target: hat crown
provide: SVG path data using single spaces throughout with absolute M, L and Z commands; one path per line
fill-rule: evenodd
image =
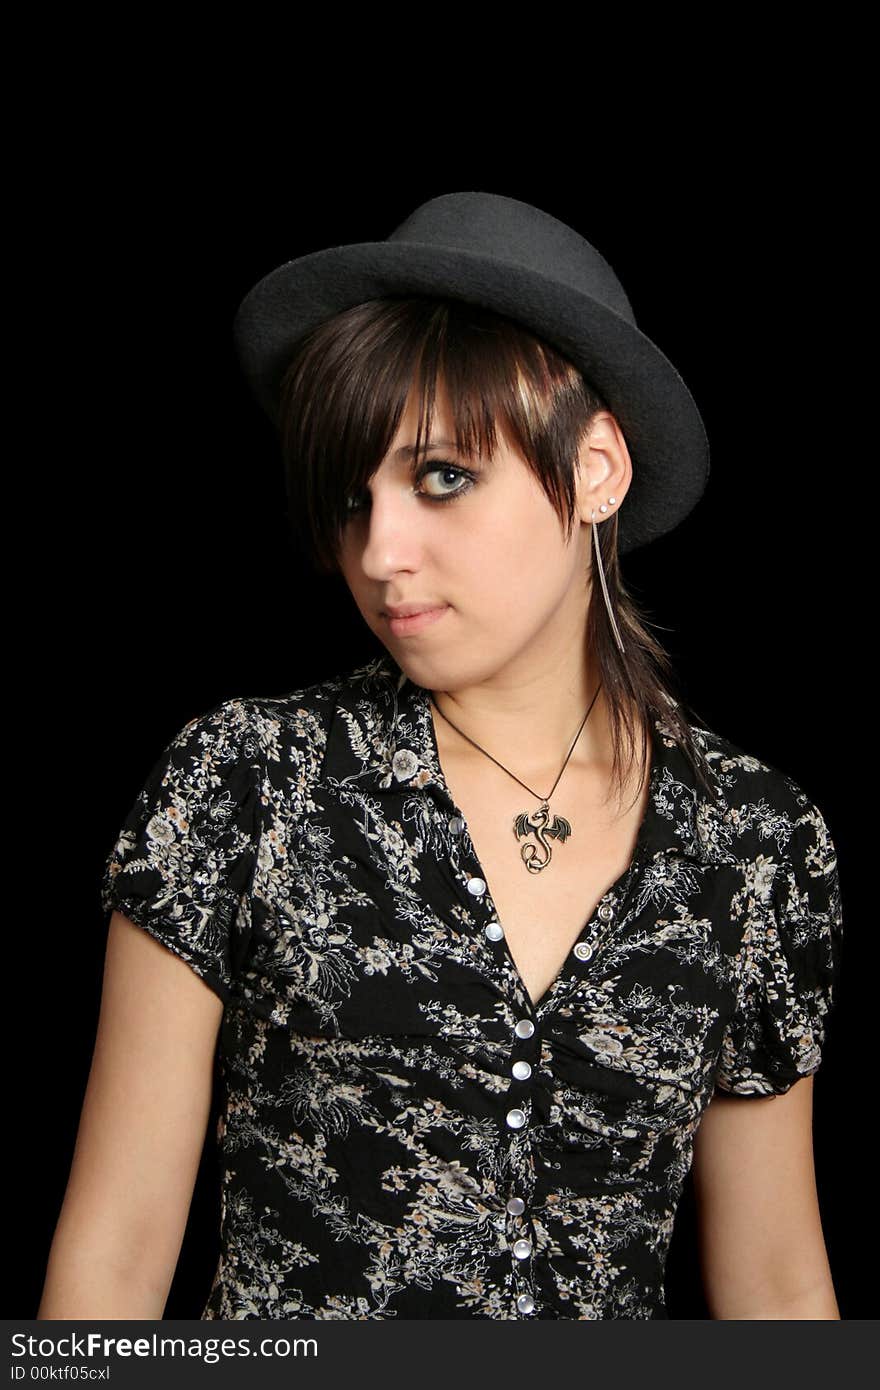
M 574 229 L 545 212 L 522 201 L 502 195 L 471 191 L 442 194 L 421 204 L 386 238 L 390 242 L 403 242 L 472 253 L 515 264 L 570 285 L 573 290 L 588 295 L 636 326 L 634 311 L 618 277 L 602 254 Z

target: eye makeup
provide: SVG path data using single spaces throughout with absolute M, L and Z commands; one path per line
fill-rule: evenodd
M 432 503 L 447 504 L 466 494 L 475 486 L 478 477 L 472 471 L 446 460 L 435 460 L 420 466 L 415 476 L 415 483 L 420 484 L 430 475 L 452 473 L 460 480 L 460 485 L 450 492 L 438 494 L 416 491 L 415 495 L 422 497 Z M 350 497 L 347 500 L 346 515 L 350 517 L 359 514 L 362 509 L 362 504 Z

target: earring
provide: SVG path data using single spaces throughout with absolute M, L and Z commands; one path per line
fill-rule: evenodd
M 601 557 L 598 529 L 595 520 L 595 510 L 592 510 L 591 517 L 593 551 L 606 607 L 615 638 L 621 654 L 625 654 L 625 649 L 612 608 Z M 606 504 L 602 504 L 599 510 L 604 513 L 609 509 Z M 613 496 L 607 500 L 610 505 L 614 505 L 616 500 Z

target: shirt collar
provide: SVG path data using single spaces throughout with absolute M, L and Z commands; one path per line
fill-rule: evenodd
M 410 681 L 390 654 L 378 657 L 343 678 L 337 690 L 319 780 L 362 787 L 373 792 L 396 794 L 430 787 L 453 804 L 439 760 L 428 690 Z M 652 753 L 651 785 L 645 816 L 639 834 L 639 843 L 648 854 L 665 852 L 702 863 L 712 862 L 713 820 L 721 814 L 717 802 L 707 797 L 686 757 L 662 719 L 656 716 L 651 723 Z M 705 747 L 705 731 L 691 724 L 698 746 Z M 715 785 L 711 762 L 708 769 L 710 783 Z

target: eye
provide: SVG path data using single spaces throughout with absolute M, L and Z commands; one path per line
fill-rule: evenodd
M 449 490 L 436 492 L 416 491 L 415 495 L 420 496 L 433 503 L 445 503 L 453 501 L 467 492 L 476 484 L 476 476 L 468 470 L 444 460 L 438 460 L 421 467 L 415 478 L 415 484 L 423 482 L 428 477 L 436 475 L 441 488 L 448 484 L 459 484 Z M 348 495 L 345 504 L 345 513 L 347 517 L 352 517 L 369 505 L 369 494 L 365 492 L 357 496 Z
M 431 501 L 438 502 L 451 501 L 469 491 L 476 481 L 474 474 L 447 461 L 440 460 L 423 467 L 417 475 L 416 481 L 421 482 L 431 475 L 438 474 L 438 481 L 442 478 L 444 484 L 449 482 L 449 475 L 453 475 L 452 482 L 463 480 L 461 484 L 452 491 L 442 492 L 437 494 L 431 493 L 419 494 L 429 497 Z

